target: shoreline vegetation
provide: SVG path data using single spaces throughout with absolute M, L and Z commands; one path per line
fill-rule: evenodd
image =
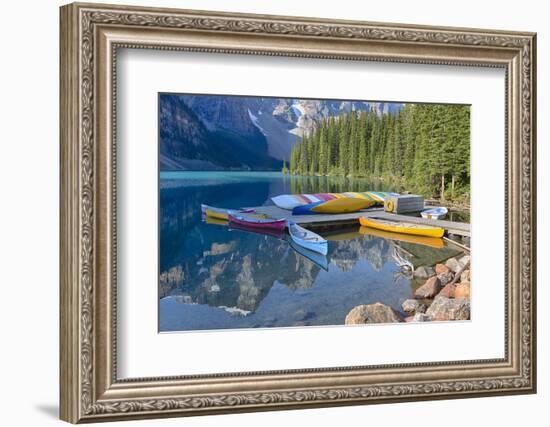
M 332 116 L 319 122 L 314 130 L 296 143 L 291 152 L 289 164 L 283 163 L 282 173 L 291 175 L 312 176 L 329 176 L 348 178 L 361 178 L 388 183 L 422 195 L 429 200 L 437 200 L 451 205 L 463 207 L 469 206 L 470 190 L 470 107 L 461 105 L 406 104 L 398 113 L 378 115 L 376 111 L 354 111 L 336 117 Z

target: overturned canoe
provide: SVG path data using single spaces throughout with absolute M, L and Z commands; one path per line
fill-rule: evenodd
M 284 230 L 286 226 L 286 219 L 278 219 L 280 220 L 272 219 L 260 218 L 248 216 L 239 215 L 236 213 L 232 212 L 228 214 L 228 218 L 230 222 L 239 225 L 241 225 L 253 228 L 261 228 L 275 230 Z
M 445 230 L 439 227 L 435 227 L 419 224 L 411 224 L 364 217 L 360 217 L 359 221 L 362 226 L 364 226 L 380 230 L 397 233 L 416 235 L 420 236 L 441 237 L 444 235 Z
M 321 204 L 326 203 L 321 201 L 322 202 L 317 202 L 305 205 L 297 206 L 292 209 L 292 215 L 309 215 L 320 214 L 320 212 L 315 212 L 311 209 Z
M 338 214 L 356 212 L 373 206 L 375 203 L 374 201 L 366 199 L 354 198 L 340 198 L 324 202 L 312 207 L 311 211 L 318 213 Z
M 309 250 L 320 253 L 326 255 L 328 251 L 328 242 L 323 238 L 317 234 L 298 225 L 292 221 L 288 221 L 288 227 L 290 236 L 293 241 L 297 244 Z
M 376 202 L 370 200 L 355 198 L 340 198 L 327 201 L 316 202 L 306 205 L 298 206 L 292 209 L 292 215 L 303 215 L 326 214 L 339 214 L 355 212 L 374 206 Z
M 396 196 L 398 193 L 384 192 L 367 191 L 365 192 L 355 192 L 333 193 L 300 194 L 285 194 L 273 197 L 271 199 L 276 206 L 283 209 L 291 210 L 298 206 L 306 205 L 318 202 L 324 202 L 337 199 L 347 198 L 369 200 L 381 206 L 384 202 L 384 198 L 391 195 Z

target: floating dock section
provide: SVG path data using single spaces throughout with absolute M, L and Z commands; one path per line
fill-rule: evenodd
M 382 208 L 373 208 L 359 212 L 340 214 L 292 215 L 292 211 L 283 209 L 273 205 L 265 206 L 253 207 L 257 212 L 262 213 L 273 219 L 284 219 L 291 220 L 298 224 L 307 228 L 332 228 L 347 225 L 358 225 L 358 219 L 362 216 L 412 224 L 422 224 L 431 226 L 444 228 L 448 234 L 470 237 L 470 224 L 443 220 L 424 219 L 424 218 L 385 212 Z

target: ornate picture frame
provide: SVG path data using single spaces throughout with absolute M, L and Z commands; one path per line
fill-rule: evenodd
M 60 260 L 60 349 L 61 418 L 71 423 L 268 410 L 274 410 L 527 393 L 536 392 L 536 35 L 532 33 L 361 22 L 76 3 L 61 7 L 60 120 L 61 149 Z M 331 368 L 172 377 L 117 379 L 116 288 L 117 249 L 116 218 L 116 61 L 119 48 L 165 50 L 407 63 L 492 67 L 504 68 L 506 75 L 506 145 L 505 284 L 505 357 L 500 359 Z

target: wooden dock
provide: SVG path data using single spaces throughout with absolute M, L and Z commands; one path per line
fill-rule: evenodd
M 265 214 L 270 218 L 291 220 L 307 228 L 330 228 L 339 226 L 354 225 L 358 225 L 358 219 L 363 216 L 372 218 L 376 218 L 413 224 L 422 224 L 444 228 L 448 234 L 452 234 L 460 236 L 470 236 L 470 224 L 443 220 L 423 219 L 425 218 L 389 213 L 384 211 L 383 208 L 373 208 L 354 213 L 338 214 L 292 215 L 291 211 L 272 205 L 268 206 L 253 207 L 257 212 Z

